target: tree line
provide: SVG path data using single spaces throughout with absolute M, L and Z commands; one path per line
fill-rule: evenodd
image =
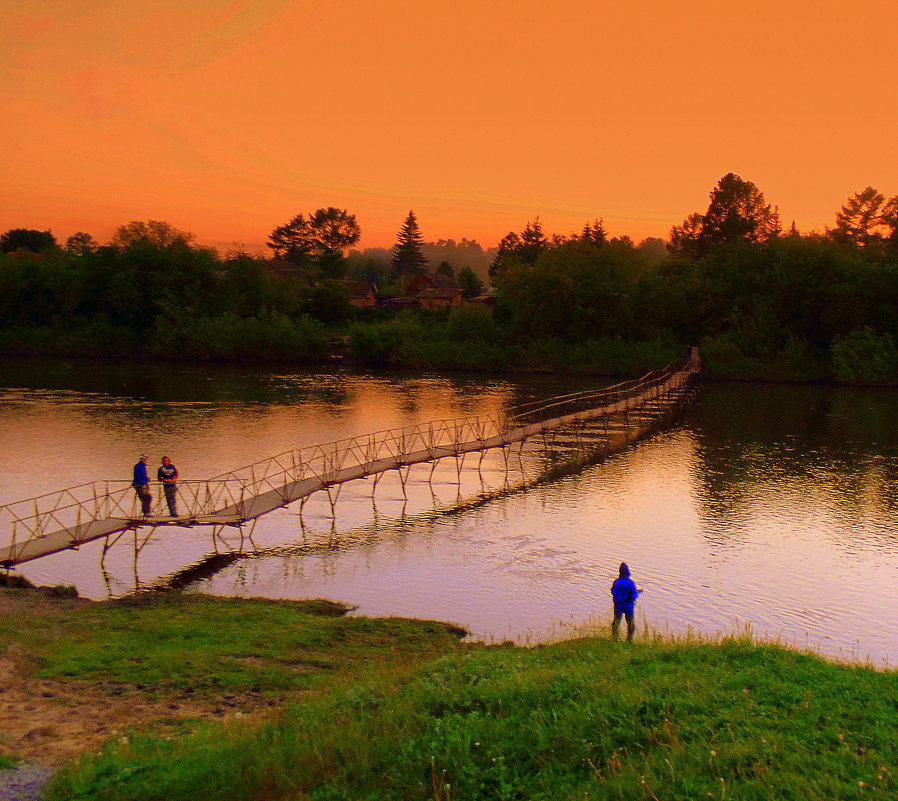
M 49 232 L 15 229 L 0 235 L 0 346 L 7 352 L 51 352 L 140 353 L 198 358 L 325 359 L 329 333 L 348 333 L 353 354 L 362 362 L 428 367 L 515 368 L 627 371 L 641 369 L 673 357 L 683 345 L 700 344 L 711 371 L 724 376 L 898 382 L 898 201 L 869 186 L 848 198 L 822 233 L 783 229 L 779 211 L 755 184 L 729 172 L 710 190 L 708 207 L 672 227 L 668 241 L 609 235 L 601 218 L 568 235 L 546 233 L 538 217 L 505 236 L 491 254 L 488 277 L 496 296 L 496 307 L 466 306 L 444 312 L 360 313 L 350 307 L 345 279 L 374 280 L 384 292 L 401 292 L 404 282 L 435 267 L 413 210 L 404 220 L 393 248 L 374 257 L 347 250 L 360 239 L 358 220 L 346 210 L 330 207 L 299 215 L 273 230 L 268 243 L 276 259 L 296 265 L 304 280 L 277 279 L 264 259 L 244 253 L 219 254 L 195 244 L 191 235 L 162 222 L 136 222 L 120 227 L 106 246 L 79 232 L 60 247 Z M 456 269 L 446 261 L 437 268 L 461 284 L 469 279 L 468 298 L 484 289 L 474 269 Z M 482 266 L 486 252 L 472 241 L 448 241 L 441 251 L 477 255 Z

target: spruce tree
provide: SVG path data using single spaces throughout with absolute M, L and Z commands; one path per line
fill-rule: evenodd
M 397 237 L 397 244 L 393 247 L 391 280 L 395 281 L 410 278 L 427 272 L 428 261 L 423 254 L 424 240 L 417 222 L 414 212 L 410 211 Z

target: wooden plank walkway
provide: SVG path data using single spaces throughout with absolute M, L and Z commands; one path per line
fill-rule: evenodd
M 544 433 L 594 420 L 606 420 L 603 438 L 608 448 L 618 448 L 640 436 L 658 415 L 677 406 L 701 367 L 694 349 L 691 358 L 678 368 L 597 393 L 578 393 L 548 400 L 530 414 L 575 402 L 605 400 L 597 406 L 516 425 L 513 418 L 444 421 L 385 432 L 291 452 L 203 482 L 179 482 L 179 503 L 188 507 L 188 512 L 178 516 L 138 515 L 133 490 L 127 482 L 104 482 L 105 492 L 93 483 L 0 507 L 0 525 L 11 522 L 11 538 L 7 546 L 0 546 L 0 566 L 8 568 L 132 529 L 165 526 L 239 526 L 299 500 L 323 489 L 400 468 L 499 447 L 506 447 Z

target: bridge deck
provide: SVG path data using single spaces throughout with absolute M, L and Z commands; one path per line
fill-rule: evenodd
M 277 457 L 269 461 L 281 470 L 276 479 L 256 476 L 253 467 L 244 469 L 251 477 L 246 483 L 252 490 L 232 498 L 210 510 L 177 516 L 134 516 L 127 514 L 98 516 L 81 523 L 80 508 L 77 522 L 46 533 L 32 530 L 30 537 L 0 547 L 0 566 L 9 567 L 66 550 L 131 529 L 147 526 L 239 525 L 256 519 L 325 488 L 407 466 L 513 444 L 552 430 L 582 422 L 603 418 L 607 421 L 632 410 L 636 418 L 642 410 L 662 410 L 676 405 L 683 390 L 697 370 L 697 366 L 690 361 L 685 367 L 646 384 L 640 391 L 593 408 L 553 417 L 512 428 L 502 428 L 490 436 L 481 436 L 395 453 L 342 467 L 328 463 L 328 468 L 305 477 L 292 474 L 305 472 L 294 464 L 293 470 L 283 468 Z M 625 443 L 640 426 L 634 420 L 626 424 L 609 424 L 603 437 L 615 444 Z M 33 515 L 33 528 L 45 526 L 44 519 L 59 523 L 58 509 Z M 235 480 L 239 472 L 207 483 L 206 495 L 211 498 L 213 485 Z M 351 440 L 342 456 L 360 451 L 359 440 Z M 102 499 L 98 502 L 94 488 L 93 509 L 101 509 Z M 333 455 L 327 450 L 328 458 L 335 459 L 342 455 L 335 447 Z M 405 430 L 398 439 L 395 432 L 384 432 L 405 443 Z M 123 500 L 116 500 L 116 509 L 123 509 Z M 469 433 L 477 428 L 483 433 L 485 426 L 469 427 Z M 419 437 L 408 437 L 409 441 L 420 441 Z M 92 504 L 83 503 L 85 509 Z

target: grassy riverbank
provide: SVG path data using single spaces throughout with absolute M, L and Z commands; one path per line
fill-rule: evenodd
M 813 656 L 735 638 L 714 644 L 649 640 L 628 644 L 593 638 L 531 649 L 458 644 L 456 629 L 432 622 L 344 617 L 344 608 L 330 603 L 220 599 L 176 594 L 102 604 L 66 599 L 8 602 L 18 591 L 4 591 L 0 631 L 5 659 L 19 654 L 21 669 L 35 681 L 54 682 L 62 696 L 89 686 L 95 691 L 138 692 L 164 710 L 189 691 L 214 703 L 256 692 L 278 703 L 231 716 L 199 715 L 169 726 L 162 719 L 149 728 L 136 718 L 62 772 L 48 790 L 49 799 L 413 799 L 814 799 L 893 798 L 898 792 L 898 707 L 898 674 L 832 664 Z
M 317 693 L 344 682 L 363 682 L 405 671 L 456 646 L 461 631 L 444 624 L 417 620 L 378 620 L 345 616 L 348 607 L 327 601 L 282 602 L 256 599 L 229 599 L 177 593 L 153 594 L 101 603 L 33 589 L 0 589 L 0 754 L 57 764 L 133 727 L 158 732 L 162 736 L 192 731 L 204 721 L 255 717 L 305 695 Z

